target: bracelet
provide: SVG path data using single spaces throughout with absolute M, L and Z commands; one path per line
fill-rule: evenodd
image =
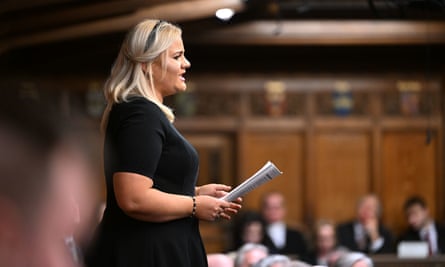
M 196 200 L 195 196 L 192 196 L 193 203 L 192 214 L 191 212 L 191 217 L 195 217 L 196 213 Z

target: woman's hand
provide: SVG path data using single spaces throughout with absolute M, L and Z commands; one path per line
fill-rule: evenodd
M 196 195 L 204 195 L 216 197 L 216 198 L 220 198 L 227 194 L 231 189 L 231 187 L 223 184 L 208 184 L 198 187 L 196 187 Z
M 222 218 L 229 220 L 233 214 L 237 214 L 242 205 L 234 202 L 229 202 L 210 196 L 204 195 L 200 195 L 196 197 L 196 216 L 200 219 L 209 221 L 213 221 L 221 217 Z

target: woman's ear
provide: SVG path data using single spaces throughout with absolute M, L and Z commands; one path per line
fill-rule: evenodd
M 141 63 L 141 67 L 144 74 L 146 74 L 147 70 L 147 63 Z

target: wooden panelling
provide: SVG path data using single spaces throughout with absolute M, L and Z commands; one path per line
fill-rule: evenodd
M 380 157 L 382 169 L 382 180 L 379 184 L 382 186 L 378 190 L 384 206 L 383 215 L 384 220 L 396 233 L 399 227 L 405 225 L 405 219 L 402 208 L 403 204 L 407 197 L 416 194 L 423 196 L 428 203 L 431 214 L 435 216 L 436 207 L 435 203 L 437 190 L 436 186 L 438 181 L 437 172 L 437 164 L 440 164 L 437 159 L 437 139 L 433 137 L 428 145 L 426 142 L 426 131 L 392 131 L 384 132 L 382 139 L 382 148 Z
M 381 197 L 383 205 L 383 222 L 396 233 L 400 232 L 406 224 L 402 209 L 403 202 L 410 194 L 420 194 L 425 197 L 433 215 L 443 223 L 445 206 L 443 195 L 445 188 L 443 157 L 444 149 L 443 135 L 444 111 L 443 77 L 435 77 L 425 82 L 413 74 L 412 79 L 423 82 L 422 89 L 432 93 L 433 109 L 425 102 L 425 109 L 421 108 L 423 102 L 419 101 L 419 110 L 429 111 L 403 115 L 400 107 L 405 94 L 394 89 L 398 80 L 407 80 L 406 74 L 396 75 L 364 75 L 350 74 L 350 78 L 345 74 L 341 78 L 351 85 L 352 95 L 366 95 L 367 107 L 363 112 L 338 114 L 331 107 L 333 85 L 339 77 L 327 75 L 307 75 L 273 74 L 274 79 L 283 81 L 286 85 L 286 95 L 298 96 L 292 111 L 280 115 L 268 113 L 261 109 L 264 103 L 264 85 L 270 76 L 256 74 L 251 76 L 205 75 L 195 81 L 195 89 L 191 104 L 202 95 L 201 100 L 207 104 L 202 112 L 178 114 L 180 110 L 177 99 L 168 104 L 174 108 L 178 115 L 175 124 L 178 128 L 195 147 L 200 155 L 200 174 L 198 184 L 220 182 L 235 186 L 258 170 L 267 161 L 271 159 L 285 174 L 245 195 L 243 210 L 251 209 L 258 210 L 261 196 L 267 191 L 281 191 L 286 196 L 288 211 L 287 223 L 307 229 L 318 219 L 325 218 L 339 222 L 354 217 L 356 201 L 362 195 L 372 191 Z M 73 103 L 79 103 L 81 108 L 87 108 L 83 89 L 94 87 L 99 78 L 93 76 L 78 80 L 73 76 L 62 78 L 39 77 L 11 86 L 33 96 L 38 96 L 41 101 L 55 105 L 57 111 L 67 116 L 74 114 Z M 201 228 L 205 245 L 208 252 L 220 252 L 227 248 L 231 223 L 222 220 L 214 223 L 201 222 Z M 426 145 L 427 129 L 431 129 L 431 142 Z M 64 85 L 63 90 L 58 90 L 60 83 Z M 321 94 L 323 101 L 316 101 Z M 442 107 L 441 113 L 435 110 Z M 48 92 L 41 90 L 47 88 Z
M 311 185 L 310 195 L 311 205 L 314 209 L 314 217 L 319 219 L 324 218 L 331 219 L 338 222 L 352 218 L 355 214 L 355 204 L 358 197 L 368 192 L 369 188 L 371 165 L 371 157 L 370 134 L 366 132 L 344 132 L 335 131 L 318 133 L 314 136 L 314 176 L 312 180 L 307 183 Z
M 303 140 L 302 135 L 290 132 L 267 132 L 246 132 L 240 135 L 240 156 L 239 163 L 240 169 L 239 182 L 249 177 L 265 164 L 270 159 L 283 173 L 282 175 L 256 189 L 244 197 L 244 209 L 258 209 L 262 194 L 269 191 L 279 191 L 283 193 L 285 197 L 287 205 L 287 220 L 290 224 L 295 225 L 301 224 L 303 212 L 302 194 L 304 187 L 302 178 L 303 170 Z
M 233 140 L 228 136 L 221 134 L 184 134 L 187 140 L 192 144 L 199 154 L 200 166 L 198 181 L 198 185 L 210 183 L 219 183 L 232 184 L 234 181 L 233 175 L 234 177 L 233 155 L 234 147 Z
M 366 111 L 359 115 L 350 114 L 342 116 L 331 113 L 317 113 L 317 96 L 321 94 L 328 95 L 329 89 L 309 90 L 302 84 L 288 87 L 307 92 L 300 94 L 305 97 L 303 112 L 280 116 L 251 114 L 252 96 L 256 91 L 245 83 L 238 83 L 242 88 L 246 85 L 249 89 L 240 94 L 240 117 L 232 116 L 233 127 L 220 128 L 228 134 L 234 131 L 237 144 L 235 148 L 239 155 L 233 162 L 238 171 L 234 183 L 239 183 L 251 175 L 269 159 L 285 172 L 281 177 L 255 190 L 245 197 L 244 208 L 258 210 L 261 196 L 266 191 L 275 190 L 283 192 L 288 204 L 288 223 L 309 227 L 318 219 L 326 218 L 339 222 L 355 217 L 355 209 L 358 198 L 367 193 L 374 192 L 381 198 L 384 207 L 383 222 L 396 233 L 400 232 L 406 224 L 401 208 L 404 201 L 410 194 L 419 193 L 426 197 L 433 214 L 437 219 L 442 220 L 443 193 L 442 154 L 442 115 L 435 113 L 421 114 L 406 116 L 386 114 L 382 104 L 386 96 L 385 92 L 392 89 L 397 79 L 392 76 L 378 79 L 374 77 L 379 82 L 366 84 L 367 78 L 361 79 L 356 85 L 368 84 L 364 87 L 354 86 L 354 90 L 367 91 L 370 102 Z M 425 88 L 438 95 L 440 84 L 439 80 L 434 79 L 425 84 Z M 425 145 L 427 128 L 432 130 L 431 144 Z M 233 94 L 234 86 L 227 92 Z M 371 84 L 377 87 L 372 91 Z M 215 117 L 209 124 L 219 118 Z

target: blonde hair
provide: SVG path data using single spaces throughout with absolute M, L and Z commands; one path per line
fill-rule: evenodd
M 145 20 L 136 25 L 128 33 L 122 44 L 121 48 L 112 68 L 111 73 L 104 86 L 104 95 L 107 103 L 102 117 L 101 128 L 105 132 L 109 114 L 114 103 L 128 102 L 128 98 L 132 96 L 141 96 L 155 103 L 164 113 L 170 122 L 174 122 L 174 115 L 171 109 L 159 101 L 156 97 L 156 91 L 153 83 L 152 70 L 151 66 L 154 61 L 160 59 L 161 65 L 165 74 L 166 64 L 166 52 L 175 39 L 182 34 L 181 29 L 177 26 L 165 21 L 153 20 Z

